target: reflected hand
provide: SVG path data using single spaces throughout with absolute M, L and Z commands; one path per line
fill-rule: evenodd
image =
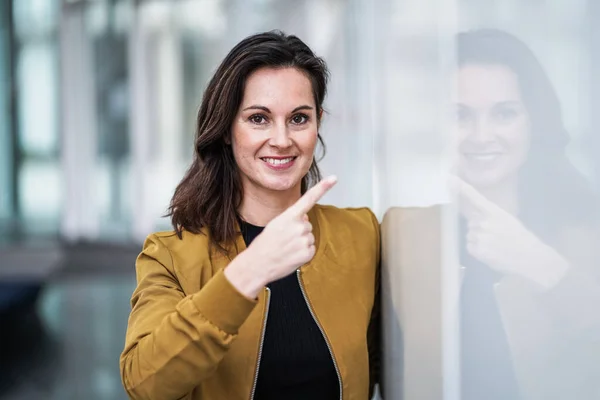
M 518 275 L 546 288 L 554 286 L 564 275 L 568 269 L 568 262 L 557 252 L 551 247 L 546 244 L 524 226 L 519 219 L 486 198 L 473 187 L 455 176 L 452 180 L 458 191 L 461 212 L 467 220 L 468 226 L 466 241 L 467 252 L 472 256 L 500 273 Z

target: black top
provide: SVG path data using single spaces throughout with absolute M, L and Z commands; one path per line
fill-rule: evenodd
M 468 254 L 464 241 L 466 234 L 466 227 L 463 219 L 461 223 L 461 264 L 466 267 L 461 293 L 461 353 L 462 369 L 461 400 L 516 400 L 520 399 L 508 341 L 496 300 L 494 286 L 502 276 Z
M 300 287 L 296 272 L 267 285 L 271 292 L 266 327 L 255 395 L 254 400 L 287 399 L 285 400 L 334 400 L 339 399 L 339 383 L 337 373 L 324 337 L 310 312 Z M 263 228 L 240 221 L 241 231 L 247 246 L 262 232 Z

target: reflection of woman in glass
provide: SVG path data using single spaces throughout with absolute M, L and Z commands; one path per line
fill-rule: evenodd
M 313 154 L 318 141 L 328 74 L 324 61 L 316 56 L 300 39 L 276 31 L 250 36 L 234 47 L 217 69 L 206 90 L 199 113 L 194 162 L 173 195 L 170 212 L 175 231 L 150 234 L 136 263 L 138 285 L 133 295 L 125 346 L 120 361 L 122 380 L 130 399 L 367 399 L 376 379 L 377 322 L 376 303 L 379 250 L 379 223 L 369 209 L 344 209 L 316 204 L 324 193 L 334 185 L 335 179 L 322 179 Z
M 599 368 L 591 360 L 600 360 L 600 314 L 595 310 L 600 302 L 600 289 L 593 251 L 598 217 L 596 199 L 583 178 L 566 158 L 565 149 L 568 139 L 561 116 L 560 105 L 548 77 L 530 50 L 518 39 L 501 31 L 482 30 L 460 34 L 458 38 L 457 109 L 459 134 L 458 163 L 463 239 L 461 263 L 466 267 L 461 291 L 462 311 L 462 399 L 592 399 L 600 393 Z

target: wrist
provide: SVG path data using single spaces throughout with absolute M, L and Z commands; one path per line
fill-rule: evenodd
M 250 299 L 256 299 L 261 290 L 265 287 L 268 281 L 264 273 L 264 268 L 260 268 L 260 265 L 254 261 L 251 253 L 246 250 L 241 253 L 225 268 L 224 273 L 226 277 L 235 288 L 243 295 Z
M 535 269 L 529 278 L 545 290 L 549 290 L 556 286 L 560 282 L 570 269 L 570 263 L 552 249 L 549 251 L 546 258 L 535 263 Z

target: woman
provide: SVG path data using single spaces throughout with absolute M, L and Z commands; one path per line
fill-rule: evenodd
M 600 300 L 600 286 L 596 247 L 598 216 L 597 200 L 584 179 L 568 160 L 565 151 L 568 140 L 557 96 L 545 72 L 531 51 L 514 36 L 495 30 L 481 30 L 459 34 L 458 39 L 457 106 L 458 126 L 458 166 L 461 207 L 462 252 L 461 262 L 465 269 L 461 292 L 462 314 L 462 391 L 464 399 L 595 399 L 600 393 L 599 376 L 596 364 L 600 356 L 600 317 L 594 307 Z
M 276 31 L 249 36 L 234 47 L 218 67 L 205 92 L 199 113 L 193 163 L 176 190 L 169 209 L 175 231 L 150 234 L 136 263 L 138 285 L 133 294 L 125 347 L 120 360 L 123 384 L 131 399 L 366 399 L 373 387 L 376 350 L 379 225 L 369 209 L 343 209 L 315 204 L 336 183 L 333 176 L 322 181 L 313 155 L 318 141 L 328 74 L 326 66 L 300 39 Z

